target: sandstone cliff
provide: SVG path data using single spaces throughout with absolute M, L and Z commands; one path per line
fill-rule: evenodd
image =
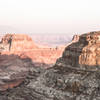
M 39 66 L 48 67 L 49 67 L 56 62 L 57 59 L 61 56 L 64 49 L 64 47 L 60 48 L 59 47 L 57 48 L 46 47 L 42 46 L 44 47 L 39 47 L 38 45 L 34 43 L 32 39 L 28 35 L 22 34 L 6 34 L 2 39 L 0 43 L 0 50 L 2 54 L 9 54 L 7 55 L 13 54 L 17 55 L 23 58 L 27 58 L 27 57 L 31 58 L 35 65 Z
M 1 43 L 1 44 L 5 46 L 6 45 L 8 45 L 8 49 L 7 47 L 6 51 L 16 52 L 19 51 L 32 50 L 30 49 L 35 49 L 39 48 L 35 45 L 30 37 L 24 34 L 7 34 L 2 38 Z

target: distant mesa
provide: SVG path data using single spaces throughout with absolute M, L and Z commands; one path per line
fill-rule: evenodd
M 34 43 L 32 39 L 32 38 L 25 34 L 6 34 L 6 35 L 2 37 L 0 44 L 0 48 L 1 54 L 14 54 L 18 55 L 23 58 L 24 56 L 24 58 L 27 57 L 31 58 L 34 63 L 39 66 L 39 65 L 42 66 L 40 65 L 45 66 L 43 65 L 47 66 L 45 67 L 50 66 L 55 63 L 57 59 L 61 56 L 64 49 L 64 47 L 60 47 L 59 49 L 59 47 L 53 48 L 45 46 L 41 46 Z
M 6 34 L 2 39 L 0 44 L 1 48 L 2 51 L 2 49 L 6 51 L 12 51 L 10 52 L 15 51 L 24 51 L 30 49 L 34 49 L 38 48 L 33 42 L 31 38 L 27 35 L 23 34 Z

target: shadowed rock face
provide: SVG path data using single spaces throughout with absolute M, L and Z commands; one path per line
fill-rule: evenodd
M 77 42 L 72 44 L 67 47 L 66 48 L 63 54 L 63 57 L 60 59 L 64 60 L 63 63 L 68 64 L 74 67 L 77 66 L 82 66 L 80 67 L 84 66 L 82 67 L 91 66 L 95 66 L 100 65 L 100 53 L 99 55 L 100 49 L 99 50 L 100 46 L 100 32 L 89 32 L 91 33 L 81 35 L 79 38 L 79 42 L 78 40 Z
M 29 71 L 30 65 L 32 64 L 30 59 L 29 58 L 25 59 L 21 59 L 19 56 L 15 55 L 0 55 L 0 91 L 4 91 L 11 88 L 15 87 L 22 83 L 25 79 Z
M 80 66 L 79 63 L 79 61 L 82 59 L 79 58 L 82 53 L 83 48 L 88 45 L 88 43 L 86 39 L 86 35 L 88 34 L 84 34 L 78 37 L 80 38 L 78 40 L 74 39 L 73 40 L 71 44 L 66 47 L 64 53 L 63 51 L 63 56 L 59 59 L 60 60 L 56 62 L 58 63 L 62 62 L 68 65 L 70 65 L 74 67 L 76 66 Z
M 73 42 L 72 44 L 65 48 L 65 50 L 61 59 L 59 59 L 58 63 L 62 62 L 68 65 L 70 65 L 74 67 L 79 66 L 77 67 L 82 67 L 86 68 L 88 66 L 99 66 L 100 64 L 100 32 L 89 32 L 91 33 L 81 35 L 80 37 L 79 35 L 79 41 L 75 42 L 75 43 Z

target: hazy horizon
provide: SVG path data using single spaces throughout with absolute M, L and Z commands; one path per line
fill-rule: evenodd
M 20 33 L 35 34 L 41 34 L 45 33 L 48 34 L 52 33 L 57 34 L 78 34 L 91 31 L 99 31 L 100 29 L 100 5 L 99 7 L 100 1 L 98 0 L 1 0 L 0 3 L 0 33 L 8 33 L 6 32 L 15 33 Z

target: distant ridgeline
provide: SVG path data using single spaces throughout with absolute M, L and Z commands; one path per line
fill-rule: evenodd
M 30 35 L 35 42 L 39 44 L 46 45 L 53 47 L 64 45 L 70 42 L 71 42 L 71 40 L 73 36 L 74 35 L 68 34 L 47 34 L 43 33 L 45 34 L 32 34 Z

